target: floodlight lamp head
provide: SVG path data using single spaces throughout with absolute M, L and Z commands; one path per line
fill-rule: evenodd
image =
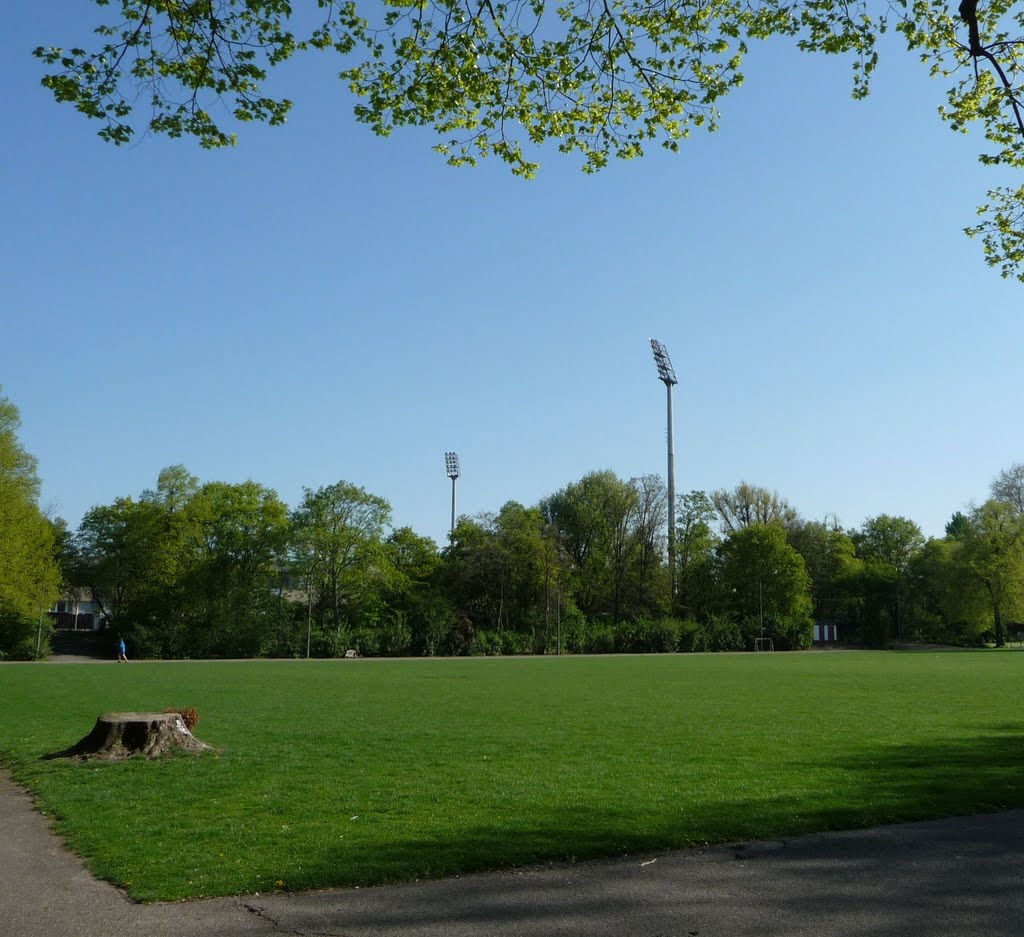
M 650 342 L 655 362 L 659 375 L 659 379 L 663 381 L 667 386 L 674 385 L 678 383 L 672 364 L 665 346 L 660 342 L 651 337 Z
M 446 475 L 453 480 L 460 477 L 460 466 L 458 454 L 454 452 L 446 452 L 445 457 Z

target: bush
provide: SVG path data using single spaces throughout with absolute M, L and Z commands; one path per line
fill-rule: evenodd
M 534 653 L 534 636 L 530 634 L 503 629 L 496 631 L 477 631 L 471 644 L 469 652 L 471 656 L 506 656 L 525 655 Z
M 411 650 L 412 636 L 412 631 L 404 622 L 396 619 L 382 624 L 378 628 L 378 646 L 380 655 L 389 657 L 408 656 Z
M 560 632 L 561 642 L 561 649 L 563 653 L 582 653 L 586 651 L 588 624 L 584 615 L 579 609 L 573 607 L 567 610 L 562 610 L 559 623 L 554 630 L 555 635 L 549 642 L 548 651 L 557 650 L 558 644 L 557 636 Z
M 39 621 L 23 617 L 11 612 L 6 613 L 0 612 L 0 659 L 21 660 L 33 660 L 47 657 L 51 650 L 48 638 L 52 632 L 52 625 L 48 617 L 44 619 L 42 626 L 42 640 L 40 645 Z M 40 651 L 37 656 L 37 645 Z
M 469 656 L 499 656 L 501 653 L 501 643 L 498 633 L 490 631 L 479 631 L 475 633 L 469 647 Z
M 361 657 L 375 657 L 380 656 L 380 646 L 379 633 L 374 629 L 362 627 L 353 629 L 342 633 L 344 639 L 336 643 L 335 656 L 343 656 L 347 648 L 354 648 Z
M 454 641 L 457 621 L 454 611 L 444 600 L 437 596 L 433 596 L 427 601 L 416 603 L 409 617 L 409 623 L 412 633 L 410 652 L 416 656 L 429 656 L 454 653 L 453 647 L 461 642 Z
M 696 621 L 689 619 L 677 620 L 678 630 L 678 640 L 677 649 L 681 652 L 692 652 L 696 650 L 695 644 L 701 632 L 701 627 Z
M 410 653 L 412 637 L 411 631 L 401 620 L 391 620 L 374 627 L 358 627 L 342 633 L 342 640 L 337 643 L 336 656 L 343 656 L 347 649 L 354 648 L 361 657 L 386 657 L 405 656 Z
M 766 634 L 773 638 L 776 650 L 803 650 L 811 647 L 813 635 L 813 622 L 808 618 L 796 616 L 783 616 L 773 621 L 766 630 Z
M 615 633 L 612 625 L 602 624 L 594 624 L 588 629 L 584 646 L 584 652 L 593 654 L 614 653 L 616 649 Z
M 528 655 L 534 653 L 535 647 L 534 636 L 531 634 L 507 630 L 497 632 L 500 641 L 501 655 Z
M 744 640 L 739 624 L 726 615 L 712 615 L 701 627 L 694 639 L 694 651 L 709 652 L 737 651 L 744 649 Z
M 627 653 L 664 653 L 677 651 L 680 643 L 681 622 L 667 618 L 658 620 L 639 619 L 619 624 L 616 629 L 615 642 L 616 651 Z

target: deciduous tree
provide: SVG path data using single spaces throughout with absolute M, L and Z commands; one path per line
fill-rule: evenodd
M 216 656 L 258 656 L 276 628 L 276 617 L 287 613 L 278 599 L 289 536 L 288 510 L 275 491 L 252 481 L 240 483 L 209 482 L 201 486 L 183 508 L 188 517 L 188 546 L 192 552 L 187 575 L 181 579 L 181 589 L 190 606 L 191 654 L 206 653 Z
M 894 635 L 902 638 L 902 627 L 909 598 L 908 591 L 910 583 L 906 575 L 912 561 L 924 546 L 925 539 L 918 525 L 907 518 L 883 514 L 866 520 L 860 531 L 853 533 L 858 557 L 863 561 L 859 586 L 864 602 L 863 636 L 871 643 L 883 645 Z
M 990 488 L 992 498 L 1009 504 L 1018 514 L 1024 517 L 1024 463 L 1015 463 L 1006 469 L 1002 470 L 992 482 Z
M 787 540 L 801 555 L 811 578 L 815 620 L 823 622 L 852 624 L 855 618 L 856 598 L 851 586 L 858 573 L 854 542 L 833 518 L 825 522 L 810 521 L 796 525 L 787 530 Z
M 988 600 L 996 646 L 1005 645 L 1005 622 L 1008 612 L 1024 610 L 1024 520 L 1009 503 L 992 499 L 972 511 L 966 535 L 961 545 L 961 560 L 967 569 L 983 586 Z
M 956 14 L 947 0 L 889 3 L 829 0 L 680 3 L 669 0 L 574 0 L 555 6 L 536 0 L 497 3 L 462 0 L 389 0 L 368 9 L 351 0 L 318 0 L 296 11 L 285 0 L 94 0 L 113 14 L 97 27 L 97 40 L 90 48 L 39 47 L 35 54 L 52 69 L 42 80 L 57 99 L 100 123 L 100 136 L 119 144 L 130 141 L 138 128 L 175 137 L 194 135 L 205 148 L 234 143 L 234 132 L 215 113 L 230 114 L 235 120 L 283 124 L 293 103 L 266 90 L 267 71 L 300 51 L 334 51 L 345 57 L 340 76 L 358 97 L 355 118 L 383 136 L 404 125 L 432 126 L 440 138 L 435 148 L 455 165 L 494 153 L 521 175 L 532 175 L 538 166 L 529 149 L 550 139 L 565 153 L 579 153 L 588 172 L 604 167 L 610 157 L 637 158 L 653 143 L 675 150 L 694 128 L 717 129 L 720 101 L 743 80 L 741 67 L 749 42 L 783 36 L 805 51 L 847 55 L 853 62 L 853 97 L 865 97 L 878 59 L 877 40 L 890 27 L 902 33 L 909 51 L 936 75 L 954 80 L 940 114 L 958 132 L 979 121 L 993 149 L 981 156 L 982 163 L 1024 167 L 1024 121 L 1018 90 L 1024 14 L 1008 3 L 963 0 Z M 983 237 L 988 263 L 1024 277 L 1024 186 L 1012 184 L 989 191 L 980 222 L 967 231 Z M 148 111 L 139 123 L 132 113 L 140 101 Z
M 322 627 L 329 625 L 338 637 L 343 626 L 355 624 L 360 607 L 370 599 L 372 593 L 384 587 L 387 574 L 374 566 L 384 559 L 382 542 L 391 519 L 391 508 L 386 500 L 350 483 L 340 482 L 316 489 L 304 489 L 303 501 L 293 513 L 294 545 L 298 567 L 310 587 Z
M 141 604 L 150 592 L 171 585 L 160 576 L 162 512 L 155 502 L 137 502 L 129 497 L 121 497 L 111 504 L 92 507 L 84 516 L 75 539 L 74 562 L 69 574 L 73 583 L 88 588 L 109 626 L 116 630 L 121 628 L 125 619 L 138 619 L 129 612 Z M 161 607 L 161 617 L 166 618 Z
M 39 481 L 36 471 L 36 461 L 21 445 L 17 437 L 20 421 L 18 408 L 0 393 L 0 656 L 35 657 L 37 643 L 36 636 L 41 614 L 58 595 L 61 577 L 56 558 L 55 528 L 38 508 Z
M 746 628 L 749 642 L 755 636 L 763 620 L 767 636 L 773 638 L 785 648 L 805 647 L 810 644 L 812 621 L 811 579 L 800 554 L 787 543 L 784 529 L 777 523 L 748 525 L 732 533 L 722 545 L 723 577 L 728 603 L 736 617 Z
M 798 512 L 782 497 L 778 493 L 759 486 L 751 485 L 744 481 L 731 490 L 719 489 L 711 493 L 711 501 L 718 514 L 723 535 L 728 535 L 754 524 L 762 525 L 776 522 L 784 526 L 793 526 L 799 522 Z
M 677 607 L 674 611 L 684 617 L 695 618 L 704 617 L 714 605 L 716 585 L 715 578 L 717 570 L 714 551 L 719 541 L 712 528 L 717 515 L 710 499 L 704 491 L 693 491 L 677 497 L 676 538 L 677 587 Z
M 645 537 L 653 534 L 650 525 L 639 523 L 643 516 L 640 511 L 640 491 L 635 483 L 623 481 L 613 472 L 605 470 L 588 474 L 545 500 L 541 507 L 542 513 L 550 517 L 559 531 L 572 565 L 573 590 L 580 608 L 588 618 L 607 617 L 616 622 L 623 616 L 643 613 L 644 609 L 630 607 L 629 598 L 637 591 L 630 585 L 630 577 L 636 573 L 636 561 Z M 645 548 L 649 558 L 653 552 L 653 545 Z

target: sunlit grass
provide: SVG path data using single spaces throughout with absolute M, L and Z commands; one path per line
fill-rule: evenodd
M 551 859 L 570 859 L 708 842 L 722 842 L 1024 805 L 1024 655 L 1015 653 L 877 653 L 333 662 L 137 663 L 126 665 L 15 665 L 0 667 L 0 756 L 94 870 L 143 900 L 394 881 Z M 106 764 L 40 759 L 84 737 L 100 712 L 194 705 L 201 715 L 195 734 L 218 748 L 218 755 Z

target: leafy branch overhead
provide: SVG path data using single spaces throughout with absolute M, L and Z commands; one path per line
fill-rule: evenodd
M 386 0 L 372 6 L 372 20 L 350 0 L 309 0 L 298 13 L 287 0 L 93 0 L 98 6 L 116 9 L 91 48 L 40 47 L 34 53 L 53 69 L 42 79 L 56 99 L 101 122 L 100 137 L 121 145 L 139 131 L 193 136 L 207 149 L 235 143 L 234 122 L 284 123 L 293 102 L 267 92 L 268 70 L 302 51 L 335 51 L 343 56 L 341 76 L 358 98 L 354 115 L 382 136 L 403 125 L 432 126 L 440 138 L 435 148 L 456 166 L 493 154 L 508 163 L 514 173 L 530 177 L 538 170 L 529 150 L 552 140 L 562 152 L 580 154 L 585 171 L 597 171 L 611 159 L 639 157 L 653 143 L 675 151 L 694 128 L 717 129 L 720 99 L 742 82 L 741 64 L 750 40 L 790 36 L 801 50 L 851 56 L 854 97 L 865 97 L 877 61 L 876 40 L 892 27 L 937 75 L 954 80 L 940 114 L 959 132 L 979 120 L 994 150 L 981 156 L 983 163 L 1024 166 L 1024 129 L 1018 88 L 1024 17 L 1008 0 L 963 0 L 957 14 L 939 0 L 570 0 L 552 7 L 539 0 Z M 982 236 L 988 262 L 1024 280 L 1024 188 L 994 188 L 969 234 Z

